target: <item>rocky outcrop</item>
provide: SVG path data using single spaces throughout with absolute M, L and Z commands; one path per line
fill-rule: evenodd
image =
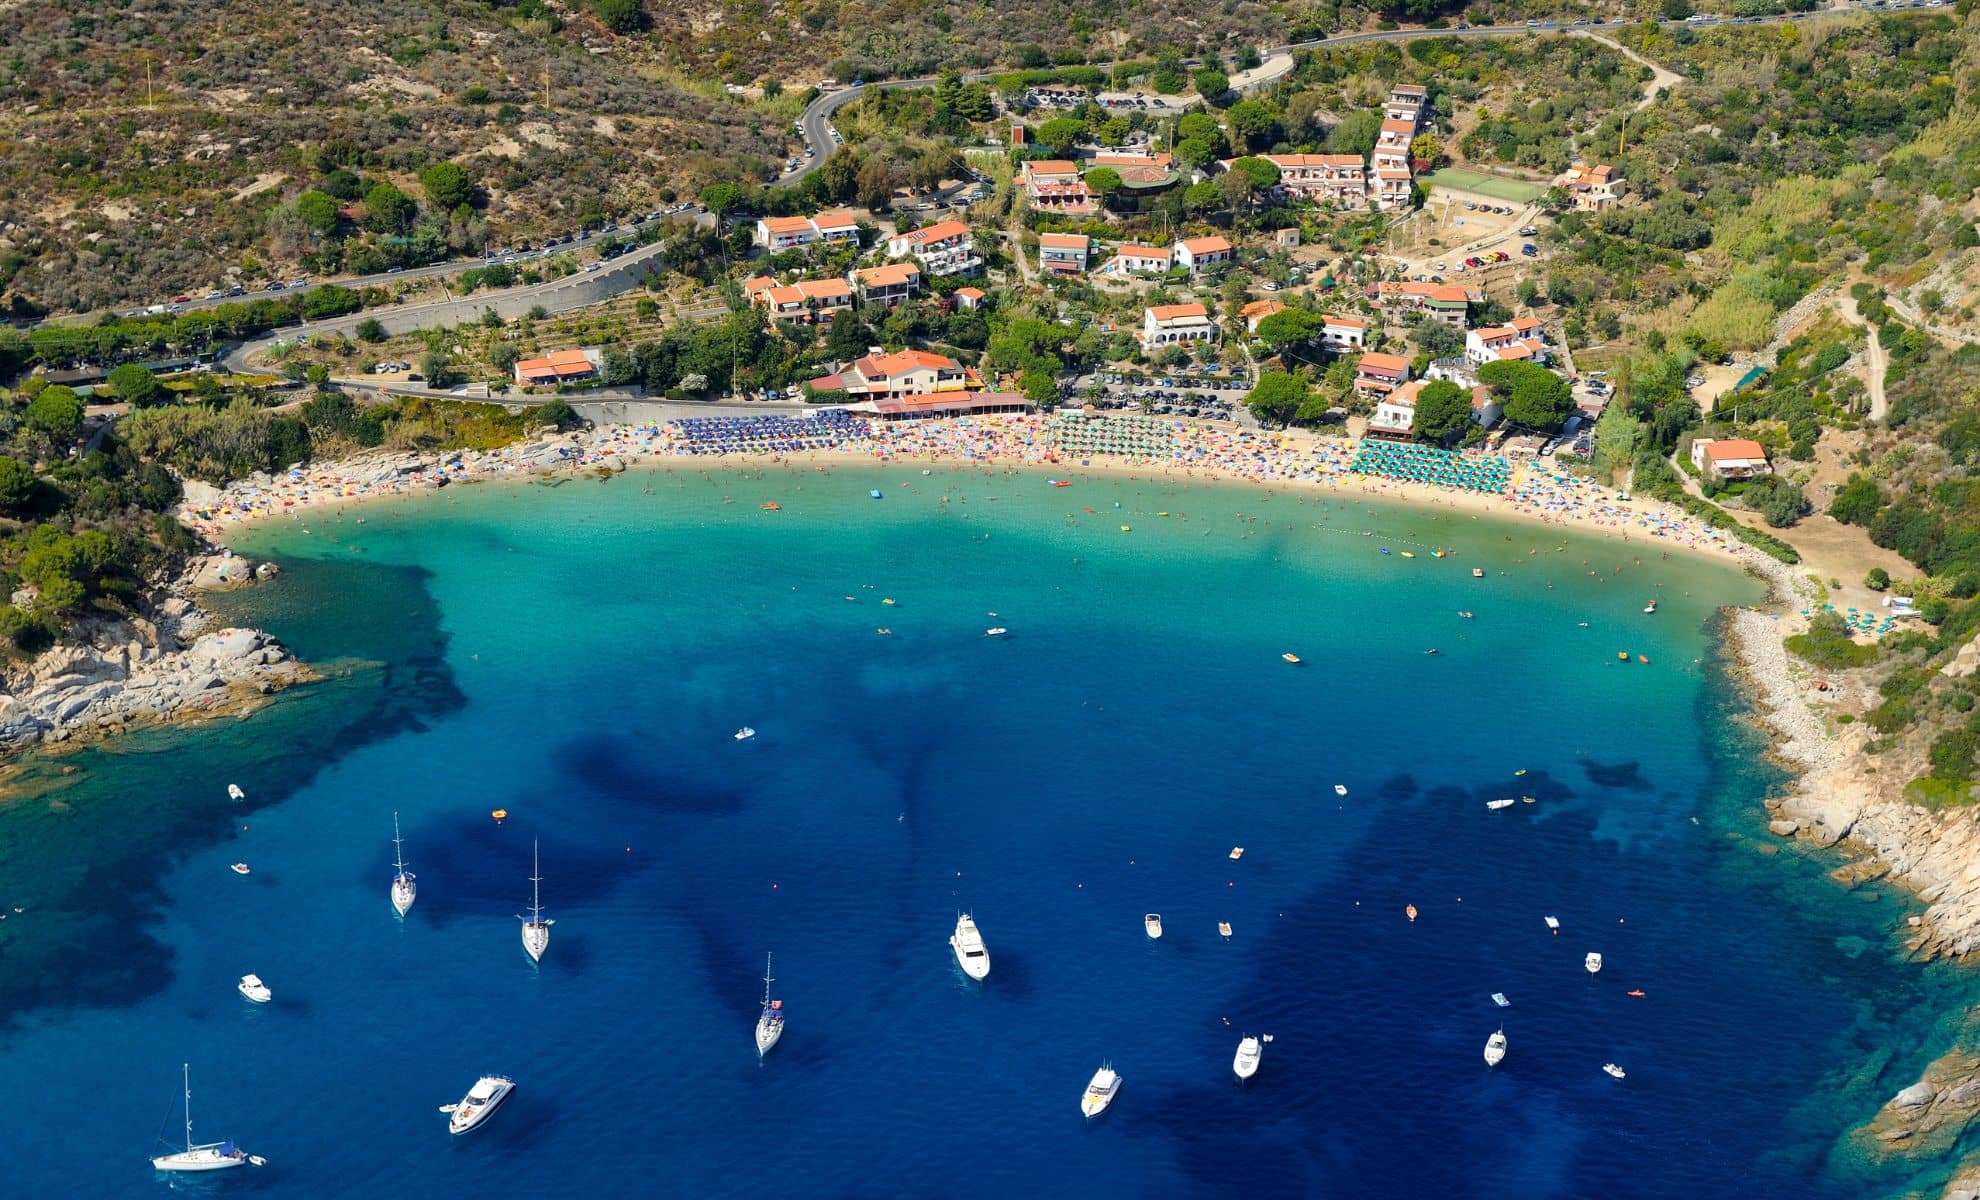
M 1980 1111 L 1980 1057 L 1962 1047 L 1948 1053 L 1925 1068 L 1924 1077 L 1898 1091 L 1870 1122 L 1855 1131 L 1854 1142 L 1871 1154 L 1935 1155 L 1946 1152 L 1956 1143 Z
M 140 615 L 89 618 L 75 629 L 74 638 L 9 671 L 0 682 L 0 753 L 11 753 L 36 743 L 57 743 L 169 720 L 247 711 L 276 691 L 317 677 L 270 636 L 254 629 L 209 629 L 210 618 L 186 597 L 190 591 L 243 586 L 257 576 L 245 559 L 220 556 L 195 562 Z

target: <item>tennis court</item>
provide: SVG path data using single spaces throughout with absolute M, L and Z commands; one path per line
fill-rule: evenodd
M 1446 168 L 1429 174 L 1426 180 L 1427 186 L 1468 192 L 1522 204 L 1538 199 L 1546 193 L 1547 187 L 1542 184 L 1518 180 L 1457 168 Z

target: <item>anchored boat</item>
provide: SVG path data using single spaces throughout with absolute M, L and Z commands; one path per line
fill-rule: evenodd
M 1099 1116 L 1110 1106 L 1117 1094 L 1122 1081 L 1120 1076 L 1106 1063 L 1094 1074 L 1082 1096 L 1081 1109 L 1083 1116 L 1089 1119 Z

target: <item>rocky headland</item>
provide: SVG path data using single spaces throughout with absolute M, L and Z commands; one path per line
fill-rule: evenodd
M 248 711 L 281 689 L 317 678 L 314 672 L 268 635 L 255 629 L 215 628 L 213 620 L 194 600 L 198 593 L 246 586 L 273 573 L 232 555 L 213 555 L 194 559 L 179 576 L 148 596 L 140 613 L 92 616 L 79 622 L 71 639 L 9 669 L 0 680 L 0 753 L 11 754 L 35 745 L 75 742 L 145 725 Z

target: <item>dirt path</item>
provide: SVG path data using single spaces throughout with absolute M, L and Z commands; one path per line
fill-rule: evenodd
M 1682 77 L 1670 71 L 1610 37 L 1586 31 L 1576 31 L 1578 35 L 1612 48 L 1634 62 L 1651 70 L 1654 78 L 1645 86 L 1643 95 L 1634 111 L 1641 112 L 1651 106 L 1659 95 L 1682 82 Z
M 1867 360 L 1866 383 L 1870 400 L 1869 420 L 1882 424 L 1887 412 L 1885 381 L 1888 364 L 1888 356 L 1879 339 L 1877 331 L 1861 315 L 1854 297 L 1846 293 L 1838 297 L 1837 310 L 1850 325 L 1864 330 L 1867 335 Z

